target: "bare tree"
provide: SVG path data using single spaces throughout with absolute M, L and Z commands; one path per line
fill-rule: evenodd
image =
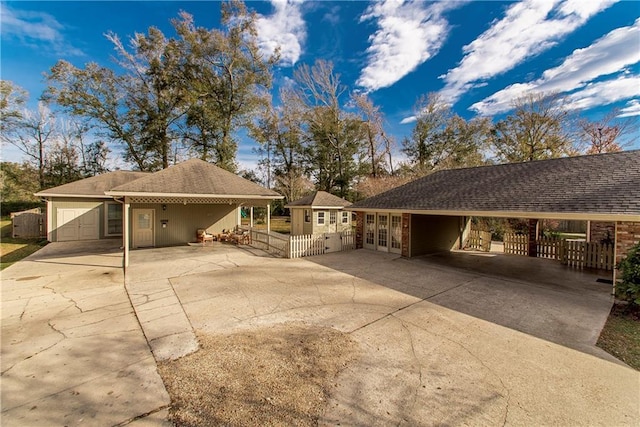
M 577 153 L 570 133 L 570 121 L 569 114 L 564 105 L 564 101 L 558 94 L 530 93 L 513 101 L 514 112 L 510 115 L 495 124 L 493 131 L 493 147 L 499 161 L 508 163 L 538 160 L 565 156 Z
M 352 100 L 359 112 L 362 118 L 363 129 L 367 144 L 367 155 L 370 166 L 370 176 L 374 178 L 378 176 L 385 168 L 385 164 L 389 168 L 388 172 L 393 174 L 392 153 L 393 140 L 387 136 L 384 130 L 384 118 L 378 107 L 373 102 L 367 94 L 352 94 Z
M 625 119 L 618 119 L 619 110 L 614 109 L 598 121 L 591 121 L 585 118 L 578 120 L 578 132 L 581 143 L 586 144 L 586 154 L 593 154 L 622 151 L 623 147 L 632 143 L 634 139 L 630 139 L 624 140 L 626 136 L 633 134 L 636 129 L 636 125 L 633 118 Z

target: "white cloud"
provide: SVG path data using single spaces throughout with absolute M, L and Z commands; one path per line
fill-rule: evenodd
M 281 63 L 284 65 L 292 66 L 298 61 L 302 52 L 302 46 L 306 39 L 306 25 L 302 15 L 301 6 L 304 0 L 270 0 L 274 8 L 274 13 L 268 16 L 263 16 L 259 15 L 256 24 L 260 49 L 264 55 L 269 55 L 273 54 L 276 48 L 280 47 Z
M 404 118 L 400 121 L 400 124 L 407 124 L 412 123 L 417 121 L 417 117 L 414 115 L 412 116 L 411 116 Z
M 636 116 L 640 116 L 640 101 L 636 99 L 635 99 L 628 102 L 626 107 L 620 109 L 620 114 L 617 115 L 618 118 L 622 118 Z
M 472 42 L 463 48 L 464 56 L 457 67 L 448 71 L 445 75 L 441 76 L 446 83 L 441 95 L 453 104 L 462 94 L 487 80 L 510 70 L 527 59 L 537 55 L 553 46 L 562 38 L 582 25 L 593 15 L 607 8 L 618 0 L 524 0 L 510 6 L 502 19 L 494 21 L 491 27 Z
M 511 85 L 472 105 L 471 109 L 483 115 L 491 115 L 500 113 L 510 110 L 512 101 L 530 92 L 571 92 L 600 77 L 616 73 L 625 72 L 626 67 L 640 62 L 640 18 L 631 26 L 618 28 L 607 34 L 586 48 L 576 50 L 558 66 L 545 71 L 540 78 L 528 83 L 519 83 Z
M 57 56 L 84 56 L 84 53 L 67 42 L 63 34 L 65 27 L 49 14 L 42 12 L 34 12 L 15 9 L 8 7 L 5 2 L 0 5 L 0 24 L 1 34 L 3 38 L 14 38 L 19 40 L 23 44 L 41 51 L 48 51 Z
M 449 24 L 442 16 L 444 12 L 450 9 L 459 7 L 465 2 L 438 2 L 430 4 L 421 1 L 407 0 L 387 0 L 371 4 L 361 17 L 360 22 L 372 19 L 377 19 L 378 30 L 369 37 L 370 45 L 367 51 L 368 57 L 367 62 L 356 84 L 362 87 L 367 91 L 374 91 L 378 89 L 391 86 L 433 56 L 438 53 L 449 32 Z
M 585 88 L 568 96 L 566 105 L 568 109 L 577 109 L 584 110 L 598 106 L 602 106 L 627 99 L 640 97 L 640 76 L 631 76 L 629 77 L 623 76 L 615 79 L 588 84 Z

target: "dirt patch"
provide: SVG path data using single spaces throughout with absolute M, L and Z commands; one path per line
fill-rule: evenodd
M 171 398 L 170 419 L 177 426 L 207 426 L 220 425 L 239 426 L 252 425 L 275 426 L 317 426 L 318 419 L 323 412 L 332 390 L 336 385 L 336 377 L 357 355 L 356 343 L 346 334 L 329 328 L 323 328 L 296 323 L 286 323 L 262 329 L 227 335 L 198 335 L 201 350 L 178 360 L 160 363 L 159 370 Z

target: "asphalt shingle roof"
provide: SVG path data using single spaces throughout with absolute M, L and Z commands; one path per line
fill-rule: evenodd
M 364 209 L 429 211 L 522 212 L 623 214 L 640 215 L 640 150 L 564 158 L 521 163 L 439 171 L 404 185 L 353 204 L 351 210 Z
M 36 195 L 45 197 L 50 196 L 63 196 L 67 195 L 71 197 L 88 196 L 105 197 L 105 192 L 113 188 L 150 175 L 150 172 L 122 171 L 113 171 L 62 185 L 38 192 Z
M 171 194 L 198 195 L 218 195 L 261 196 L 278 198 L 282 197 L 275 191 L 268 189 L 207 162 L 197 159 L 191 159 L 149 175 L 137 180 L 112 188 L 110 193 L 116 195 L 128 193 Z
M 324 191 L 316 191 L 302 198 L 288 204 L 286 207 L 308 207 L 306 206 L 315 207 L 333 207 L 340 208 L 350 206 L 351 202 Z

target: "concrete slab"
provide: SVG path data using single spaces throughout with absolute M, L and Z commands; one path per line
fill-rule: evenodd
M 141 419 L 169 405 L 169 397 L 157 372 L 155 362 L 125 292 L 121 253 L 117 241 L 52 243 L 24 260 L 2 271 L 1 291 L 2 317 L 2 331 L 1 392 L 2 402 L 1 425 L 6 426 L 43 425 L 124 425 L 135 419 Z M 152 425 L 163 425 L 162 420 L 155 420 Z
M 292 321 L 333 328 L 349 333 L 359 343 L 360 357 L 341 374 L 320 425 L 461 425 L 513 424 L 518 425 L 637 425 L 640 421 L 640 403 L 631 397 L 640 394 L 640 374 L 619 363 L 614 363 L 433 303 L 431 299 L 477 282 L 477 287 L 487 286 L 487 277 L 468 271 L 440 267 L 432 269 L 408 260 L 399 260 L 392 256 L 359 251 L 299 260 L 282 260 L 265 257 L 257 258 L 246 252 L 238 251 L 233 254 L 212 251 L 208 262 L 218 265 L 228 256 L 234 261 L 225 268 L 211 268 L 207 271 L 171 277 L 171 283 L 195 330 L 207 333 L 229 333 Z M 414 285 L 425 277 L 424 287 Z M 338 268 L 329 268 L 335 262 Z
M 613 304 L 610 285 L 597 282 L 607 272 L 596 272 L 566 268 L 556 261 L 516 256 L 462 252 L 443 253 L 412 259 L 402 258 L 396 255 L 360 250 L 347 254 L 335 253 L 307 259 L 324 266 L 329 266 L 337 270 L 472 316 L 616 362 L 615 358 L 595 346 Z

